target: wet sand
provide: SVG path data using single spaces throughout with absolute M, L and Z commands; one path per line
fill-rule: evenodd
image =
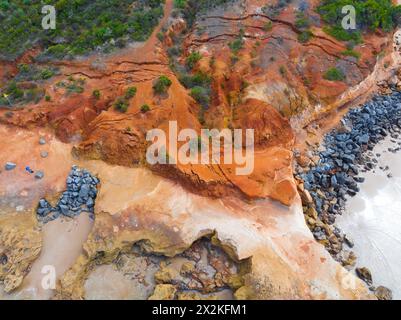
M 59 218 L 50 222 L 43 227 L 43 245 L 41 253 L 39 257 L 32 266 L 31 270 L 25 279 L 20 289 L 10 295 L 6 295 L 1 298 L 8 299 L 32 299 L 39 300 L 50 299 L 54 293 L 54 289 L 46 289 L 41 285 L 45 277 L 50 274 L 49 267 L 54 268 L 56 279 L 63 275 L 73 264 L 82 252 L 82 247 L 88 236 L 91 230 L 93 222 L 85 212 L 73 219 Z
M 401 269 L 399 265 L 401 258 L 401 153 L 391 153 L 386 149 L 398 146 L 387 139 L 376 146 L 372 153 L 381 155 L 378 159 L 378 165 L 376 169 L 370 172 L 359 175 L 366 178 L 365 182 L 360 185 L 361 190 L 354 198 L 350 198 L 347 202 L 346 212 L 336 220 L 336 224 L 356 243 L 353 249 L 358 258 L 356 266 L 369 268 L 372 274 L 374 286 L 384 285 L 392 290 L 394 299 L 401 299 Z M 383 171 L 378 167 L 384 167 L 389 166 L 389 171 Z M 391 178 L 386 177 L 390 172 L 394 176 Z
M 93 271 L 92 271 L 85 284 L 86 300 L 145 300 L 150 296 L 154 289 L 155 285 L 153 277 L 156 270 L 149 270 L 146 265 L 139 264 L 137 272 L 142 273 L 146 276 L 148 282 L 142 283 L 135 279 L 131 279 L 125 275 L 120 271 L 113 268 L 113 265 L 102 265 L 98 267 Z

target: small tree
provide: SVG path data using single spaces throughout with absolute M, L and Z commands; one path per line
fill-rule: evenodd
M 172 82 L 167 76 L 163 75 L 156 80 L 153 86 L 153 89 L 156 94 L 162 94 L 166 93 L 168 89 L 172 84 Z
M 48 68 L 42 70 L 40 75 L 41 79 L 45 80 L 49 79 L 54 76 L 54 72 L 50 69 L 46 69 Z
M 204 107 L 207 108 L 209 104 L 210 100 L 210 98 L 207 92 L 204 88 L 197 86 L 193 88 L 192 88 L 190 93 L 191 97 Z
M 98 100 L 99 99 L 101 94 L 100 95 L 100 91 L 96 89 L 97 90 L 94 90 L 92 94 L 94 98 Z
M 340 70 L 334 67 L 329 69 L 328 69 L 324 75 L 324 79 L 331 81 L 342 81 L 346 78 L 345 77 L 344 73 Z
M 137 92 L 137 88 L 135 87 L 131 87 L 127 89 L 125 96 L 126 99 L 130 99 L 134 97 L 135 96 Z
M 126 101 L 120 98 L 121 99 L 118 99 L 114 105 L 114 108 L 118 111 L 124 113 L 128 110 L 128 105 Z
M 198 52 L 196 51 L 194 52 L 193 52 L 188 56 L 186 60 L 186 64 L 189 69 L 193 69 L 198 62 L 202 59 L 202 55 Z
M 146 113 L 146 112 L 150 111 L 150 109 L 149 105 L 145 104 L 143 105 L 142 105 L 140 109 L 142 113 Z

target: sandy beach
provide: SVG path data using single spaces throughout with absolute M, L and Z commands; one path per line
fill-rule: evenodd
M 346 212 L 336 220 L 336 224 L 356 243 L 353 249 L 358 258 L 356 266 L 369 268 L 372 274 L 374 285 L 384 285 L 392 290 L 394 299 L 401 299 L 401 270 L 399 266 L 401 259 L 401 161 L 401 154 L 389 152 L 387 148 L 394 148 L 398 145 L 387 139 L 374 148 L 373 153 L 382 155 L 377 158 L 378 164 L 376 169 L 360 175 L 366 179 L 364 183 L 360 185 L 361 190 L 356 196 L 347 200 Z M 388 166 L 389 170 L 381 170 L 380 167 L 385 168 Z M 391 179 L 387 176 L 391 174 Z

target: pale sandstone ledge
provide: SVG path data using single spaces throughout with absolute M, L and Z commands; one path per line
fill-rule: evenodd
M 252 258 L 252 268 L 245 280 L 245 285 L 236 292 L 237 298 L 267 299 L 371 299 L 366 287 L 331 258 L 322 245 L 316 242 L 305 223 L 299 198 L 290 208 L 269 200 L 261 200 L 248 203 L 233 197 L 214 199 L 198 196 L 187 191 L 177 184 L 157 176 L 145 169 L 128 168 L 108 165 L 101 161 L 75 161 L 70 155 L 71 145 L 61 144 L 48 134 L 49 157 L 44 170 L 48 173 L 39 185 L 29 181 L 24 174 L 15 173 L 14 177 L 0 180 L 0 189 L 3 200 L 15 201 L 15 196 L 26 190 L 24 203 L 27 217 L 33 215 L 39 197 L 51 197 L 61 191 L 72 163 L 86 168 L 100 179 L 101 185 L 96 204 L 96 220 L 83 252 L 72 267 L 61 277 L 57 297 L 78 299 L 84 296 L 82 283 L 91 268 L 91 263 L 100 251 L 109 259 L 138 240 L 146 240 L 150 251 L 172 256 L 183 251 L 203 235 L 215 232 L 222 245 L 238 259 Z M 12 150 L 16 136 L 20 144 L 9 160 L 10 152 L 0 154 L 0 162 L 13 161 L 20 167 L 26 160 L 27 151 L 35 159 L 40 156 L 35 142 L 43 132 L 2 128 L 3 138 L 1 144 L 2 150 Z M 12 219 L 16 229 L 12 237 L 17 238 L 28 230 L 24 224 L 18 224 Z M 8 222 L 2 218 L 0 229 L 3 235 Z M 30 249 L 30 241 L 24 241 L 24 247 Z M 36 223 L 32 222 L 31 230 L 36 229 Z M 2 217 L 11 214 L 3 210 Z M 2 249 L 8 242 L 3 240 Z M 48 172 L 58 172 L 54 176 Z

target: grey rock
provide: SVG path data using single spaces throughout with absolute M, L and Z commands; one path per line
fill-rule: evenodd
M 69 210 L 68 206 L 62 204 L 60 205 L 59 206 L 59 207 L 61 211 L 61 212 L 63 215 L 67 215 L 69 214 Z
M 16 164 L 12 162 L 7 162 L 5 165 L 5 170 L 9 171 L 14 169 L 16 168 Z
M 43 158 L 47 158 L 48 156 L 48 152 L 44 151 L 41 151 L 40 156 Z
M 361 279 L 369 286 L 371 286 L 373 282 L 371 273 L 369 269 L 365 267 L 361 268 L 357 268 L 355 269 L 357 276 Z
M 35 174 L 35 178 L 38 179 L 43 179 L 44 178 L 44 174 L 43 171 L 37 171 Z
M 94 202 L 92 198 L 88 198 L 87 202 L 86 203 L 87 206 L 89 207 L 93 207 L 94 206 Z
M 374 291 L 375 296 L 380 300 L 393 300 L 393 298 L 392 291 L 389 289 L 383 286 L 378 286 Z
M 348 237 L 350 236 L 345 235 L 344 238 L 345 243 L 351 248 L 355 247 L 354 246 L 354 242 L 352 241 L 353 240 Z
M 46 208 L 46 207 L 50 207 L 50 205 L 47 200 L 43 199 L 40 199 L 39 202 L 39 207 Z
M 37 210 L 37 214 L 43 217 L 47 215 L 51 212 L 51 209 L 49 208 L 38 208 Z
M 46 143 L 46 142 L 45 138 L 41 137 L 39 140 L 39 144 L 41 145 L 45 145 Z
M 84 198 L 88 197 L 90 189 L 89 185 L 85 184 L 84 183 L 81 187 L 81 188 L 79 192 L 79 196 L 80 198 Z

